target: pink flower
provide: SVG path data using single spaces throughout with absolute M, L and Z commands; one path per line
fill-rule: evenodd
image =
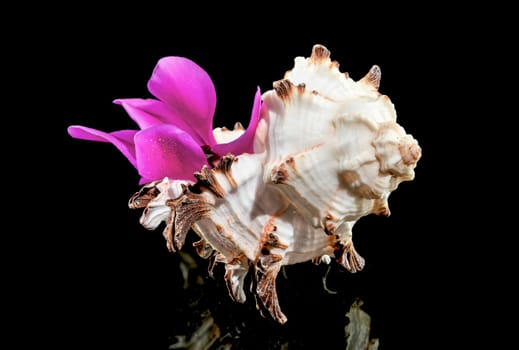
M 237 138 L 227 143 L 217 143 L 213 133 L 213 120 L 216 104 L 216 92 L 212 81 L 207 73 L 193 61 L 182 57 L 166 57 L 159 60 L 148 83 L 148 91 L 158 99 L 118 99 L 113 102 L 122 105 L 141 130 L 122 130 L 109 133 L 82 126 L 70 126 L 67 131 L 73 138 L 111 143 L 119 149 L 136 169 L 141 177 L 140 184 L 146 183 L 164 178 L 194 180 L 193 173 L 200 170 L 201 166 L 208 163 L 207 150 L 218 157 L 230 153 L 236 155 L 253 152 L 254 137 L 260 114 L 261 94 L 258 87 L 255 97 L 249 124 L 247 130 Z

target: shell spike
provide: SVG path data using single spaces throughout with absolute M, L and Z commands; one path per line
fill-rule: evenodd
M 381 77 L 381 70 L 379 66 L 377 65 L 373 65 L 369 71 L 360 81 L 367 85 L 372 86 L 374 89 L 378 91 L 380 85 Z
M 289 100 L 290 96 L 293 86 L 292 82 L 287 79 L 284 79 L 273 82 L 273 86 L 274 90 L 279 97 L 284 101 Z
M 329 60 L 330 56 L 330 52 L 325 46 L 318 44 L 317 44 L 313 46 L 312 53 L 310 59 L 313 63 L 318 63 L 324 60 Z
M 243 255 L 239 258 L 237 258 L 230 262 L 225 264 L 225 279 L 228 290 L 231 297 L 235 302 L 244 303 L 246 300 L 246 296 L 243 287 L 245 282 L 245 278 L 249 270 L 249 260 Z
M 283 324 L 287 322 L 287 317 L 281 310 L 277 294 L 276 285 L 276 278 L 282 266 L 280 262 L 274 262 L 269 258 L 264 258 L 265 261 L 259 262 L 259 266 L 256 267 L 256 292 L 255 294 L 257 303 L 256 305 L 261 314 L 266 317 L 263 311 L 263 309 L 267 310 L 272 318 L 278 323 Z
M 351 239 L 344 243 L 338 244 L 338 248 L 335 255 L 338 255 L 337 262 L 341 265 L 346 268 L 347 271 L 354 273 L 361 271 L 365 265 L 365 261 L 363 257 L 358 254 Z

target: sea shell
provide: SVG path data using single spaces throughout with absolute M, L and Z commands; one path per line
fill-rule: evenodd
M 286 73 L 284 79 L 274 82 L 273 89 L 264 93 L 261 120 L 257 128 L 254 154 L 226 155 L 212 168 L 205 166 L 196 175 L 196 183 L 165 178 L 146 185 L 129 200 L 130 208 L 145 208 L 140 223 L 152 231 L 165 221 L 164 233 L 169 251 L 181 249 L 191 228 L 201 238 L 195 245 L 199 255 L 225 265 L 225 278 L 231 297 L 238 302 L 245 302 L 244 282 L 248 272 L 253 271 L 253 288 L 259 311 L 267 310 L 276 322 L 283 323 L 288 320 L 281 310 L 276 293 L 276 277 L 282 266 L 308 261 L 328 261 L 332 258 L 351 272 L 361 271 L 365 261 L 355 250 L 352 239 L 352 229 L 357 220 L 368 214 L 389 215 L 388 196 L 401 182 L 414 179 L 414 169 L 421 155 L 421 150 L 416 140 L 397 124 L 395 109 L 389 98 L 378 92 L 381 74 L 378 66 L 373 66 L 365 77 L 356 82 L 340 71 L 338 63 L 330 61 L 330 53 L 323 45 L 314 45 L 310 58 L 296 57 L 294 68 Z M 239 124 L 234 131 L 215 128 L 215 136 L 234 138 L 244 130 Z

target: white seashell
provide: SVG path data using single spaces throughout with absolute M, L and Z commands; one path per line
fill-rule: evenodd
M 226 155 L 213 170 L 205 166 L 196 175 L 197 183 L 165 179 L 146 185 L 129 200 L 130 208 L 145 208 L 140 222 L 148 229 L 155 229 L 161 221 L 167 222 L 164 234 L 170 251 L 182 248 L 188 231 L 192 228 L 202 239 L 194 245 L 200 255 L 226 265 L 225 277 L 231 297 L 238 302 L 245 302 L 244 282 L 247 274 L 252 269 L 259 310 L 266 309 L 277 322 L 284 323 L 287 319 L 280 309 L 275 286 L 276 277 L 282 266 L 308 261 L 329 262 L 332 257 L 352 273 L 363 269 L 364 261 L 355 250 L 352 239 L 352 229 L 356 221 L 368 214 L 389 215 L 388 197 L 400 182 L 414 179 L 414 167 L 422 154 L 416 141 L 396 123 L 396 112 L 389 98 L 379 93 L 380 69 L 375 65 L 366 76 L 357 82 L 340 72 L 337 63 L 331 62 L 329 50 L 316 44 L 310 58 L 295 58 L 295 66 L 283 79 L 274 83 L 274 89 L 263 94 L 262 118 L 256 131 L 255 154 Z M 215 137 L 235 137 L 234 133 L 216 128 Z

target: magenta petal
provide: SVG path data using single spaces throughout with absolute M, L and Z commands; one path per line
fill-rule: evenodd
M 79 139 L 101 142 L 109 142 L 116 146 L 130 162 L 133 166 L 137 168 L 136 156 L 134 142 L 134 137 L 138 130 L 124 130 L 108 133 L 94 129 L 82 126 L 71 126 L 67 129 L 70 136 Z
M 146 129 L 153 126 L 161 124 L 172 124 L 187 132 L 201 145 L 207 144 L 207 140 L 203 139 L 193 130 L 193 126 L 188 123 L 185 119 L 177 117 L 167 105 L 161 101 L 153 99 L 143 99 L 136 98 L 132 99 L 118 99 L 113 101 L 114 103 L 122 106 L 133 120 L 137 123 L 142 130 Z
M 225 144 L 217 144 L 212 146 L 211 149 L 213 152 L 221 156 L 231 153 L 237 155 L 244 153 L 254 153 L 254 141 L 257 125 L 259 121 L 260 117 L 261 105 L 261 94 L 259 86 L 255 95 L 254 102 L 250 119 L 249 124 L 246 131 L 239 137 L 237 139 Z
M 140 129 L 145 129 L 158 124 L 173 123 L 178 119 L 173 116 L 172 112 L 163 102 L 153 99 L 145 99 L 134 98 L 130 99 L 117 99 L 112 102 L 122 106 L 133 120 L 137 123 Z
M 141 179 L 139 181 L 139 185 L 142 185 L 147 184 L 153 181 L 152 179 L 148 179 L 141 177 Z
M 190 132 L 198 140 L 200 145 L 207 144 L 211 145 L 215 143 L 214 137 L 212 133 L 212 126 L 216 103 L 216 92 L 212 81 L 209 76 L 202 68 L 192 61 L 188 59 L 180 57 L 166 57 L 159 60 L 148 83 L 148 89 L 153 95 L 168 105 L 174 115 L 184 120 L 190 127 L 186 131 Z
M 141 131 L 136 134 L 134 139 L 135 141 L 137 165 L 138 170 L 144 181 L 150 181 L 159 180 L 167 176 L 171 179 L 178 179 L 195 180 L 193 173 L 200 170 L 203 164 L 207 164 L 207 158 L 200 146 L 189 134 L 173 125 L 166 124 L 162 124 Z

